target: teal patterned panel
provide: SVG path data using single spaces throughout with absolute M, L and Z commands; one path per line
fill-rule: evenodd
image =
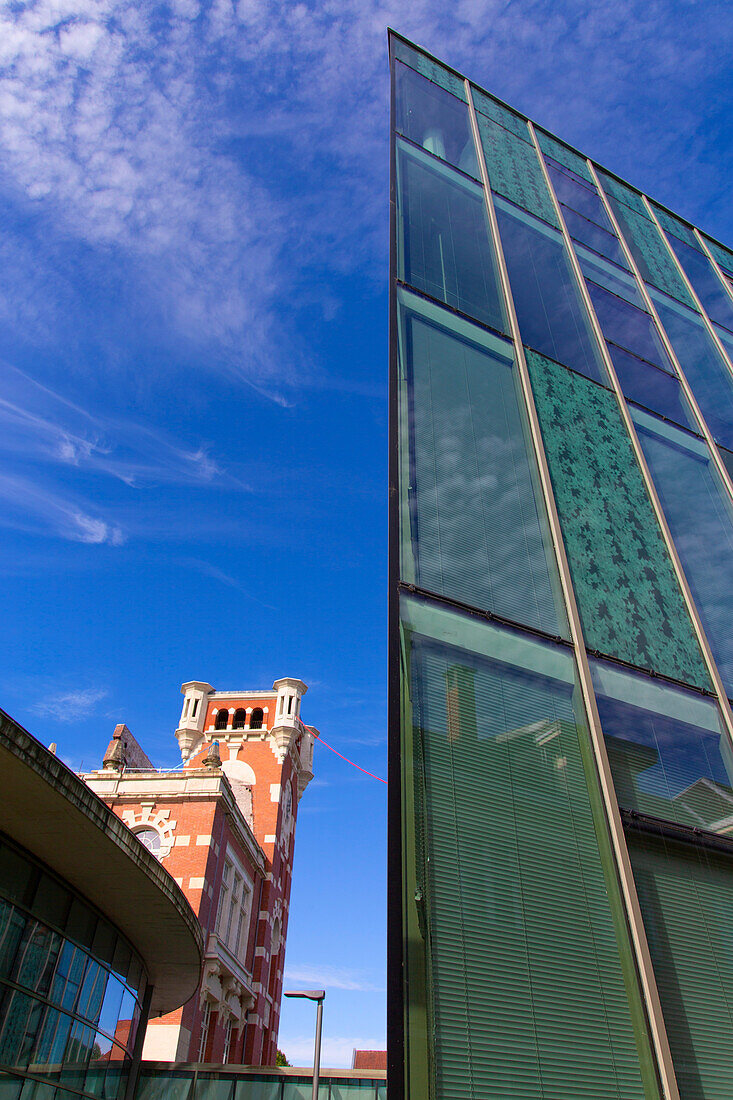
M 685 223 L 656 204 L 652 202 L 651 204 L 657 218 L 664 229 L 692 247 L 701 252 L 703 251 L 696 238 L 692 228 Z
M 606 193 L 647 219 L 649 217 L 641 194 L 602 170 L 598 169 L 599 178 Z
M 480 113 L 477 119 L 490 182 L 492 190 L 554 226 L 559 227 L 551 199 L 534 146 L 527 143 Z
M 612 198 L 611 203 L 625 238 L 640 270 L 643 279 L 683 303 L 695 309 L 695 304 L 670 254 L 667 244 L 655 224 L 651 220 Z
M 472 85 L 472 97 L 476 111 L 480 112 L 507 130 L 531 144 L 531 140 L 526 120 L 484 92 Z
M 708 237 L 703 235 L 706 244 L 716 261 L 728 272 L 733 273 L 733 252 Z
M 394 56 L 420 74 L 451 93 L 466 102 L 464 81 L 454 73 L 444 67 L 437 62 L 421 53 L 399 40 L 395 40 L 394 51 Z
M 584 158 L 564 144 L 538 128 L 536 128 L 537 138 L 543 153 L 552 158 L 586 180 L 592 182 L 592 176 Z
M 526 355 L 587 647 L 701 688 L 711 686 L 683 598 L 614 395 L 583 377 L 527 349 Z

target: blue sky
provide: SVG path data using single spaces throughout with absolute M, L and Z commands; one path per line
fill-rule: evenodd
M 126 721 L 159 765 L 175 764 L 180 682 L 202 678 L 221 688 L 267 686 L 278 676 L 298 675 L 311 685 L 302 713 L 335 746 L 378 774 L 386 775 L 386 339 L 388 87 L 385 28 L 389 23 L 722 240 L 733 242 L 730 103 L 733 90 L 733 18 L 729 3 L 625 0 L 615 4 L 482 0 L 289 4 L 263 0 L 175 0 L 166 6 L 126 0 L 39 0 L 0 5 L 0 567 L 3 577 L 2 706 L 74 766 L 98 763 L 116 721 Z M 385 788 L 319 749 L 316 776 L 301 805 L 287 964 L 291 984 L 326 985 L 324 1063 L 349 1065 L 352 1047 L 384 1044 Z M 312 1010 L 298 1001 L 285 1007 L 280 1044 L 293 1061 L 306 1063 L 312 1049 Z

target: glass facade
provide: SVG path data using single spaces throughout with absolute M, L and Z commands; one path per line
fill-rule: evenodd
M 731 937 L 733 933 L 733 666 L 733 502 L 721 466 L 733 472 L 733 254 L 455 72 L 391 34 L 393 84 L 391 425 L 389 1034 L 392 1100 L 579 1098 L 722 1100 L 733 1092 Z
M 8 840 L 0 836 L 0 1094 L 4 1100 L 41 1096 L 46 1100 L 65 1100 L 80 1095 L 105 1100 L 118 1100 L 125 1092 L 146 978 L 140 958 L 102 915 Z
M 312 1100 L 312 1077 L 290 1073 L 285 1075 L 265 1067 L 259 1073 L 238 1071 L 185 1069 L 143 1064 L 138 1081 L 134 1100 Z M 318 1100 L 386 1100 L 386 1082 L 380 1079 L 331 1074 L 328 1070 L 319 1080 Z

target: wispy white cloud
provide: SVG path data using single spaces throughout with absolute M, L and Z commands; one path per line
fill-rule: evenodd
M 23 477 L 0 473 L 0 499 L 4 505 L 0 513 L 0 526 L 41 535 L 51 535 L 75 542 L 100 545 L 121 546 L 126 538 L 124 530 L 115 522 L 86 510 L 69 496 L 52 488 L 38 484 Z
M 337 967 L 329 964 L 286 964 L 285 981 L 303 988 L 328 988 L 362 992 L 384 992 L 383 985 L 374 983 L 365 972 L 352 968 Z
M 32 704 L 29 708 L 34 714 L 61 722 L 71 723 L 88 717 L 96 711 L 98 703 L 107 697 L 109 692 L 105 689 L 92 687 L 69 691 L 55 692 L 51 689 L 44 693 L 44 698 Z

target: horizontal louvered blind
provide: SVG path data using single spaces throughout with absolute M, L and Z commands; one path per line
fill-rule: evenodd
M 731 914 L 733 910 L 733 865 L 701 849 L 683 848 L 631 834 L 627 835 L 636 884 L 680 1092 L 682 1100 L 729 1100 L 733 1094 L 733 952 L 731 948 Z
M 415 733 L 422 769 L 417 792 L 418 822 L 426 858 L 417 875 L 426 895 L 436 1099 L 505 1100 L 634 1098 L 644 1096 L 635 1041 L 584 774 L 573 706 L 572 658 L 558 649 L 547 647 L 548 658 L 565 668 L 567 680 L 549 678 L 550 662 L 535 673 L 412 634 L 411 664 Z M 524 643 L 495 631 L 495 648 L 504 653 Z M 541 648 L 533 643 L 533 661 Z

